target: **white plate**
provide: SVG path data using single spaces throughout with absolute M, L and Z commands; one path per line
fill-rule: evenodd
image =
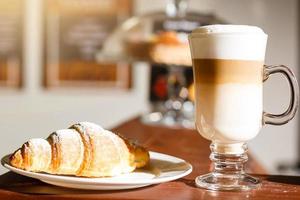
M 80 189 L 99 190 L 112 190 L 129 189 L 142 187 L 146 186 L 165 182 L 175 180 L 185 176 L 191 173 L 192 169 L 192 165 L 179 158 L 172 156 L 164 154 L 154 152 L 150 152 L 150 164 L 148 168 L 135 170 L 134 172 L 114 177 L 104 178 L 87 178 L 71 176 L 55 175 L 45 173 L 41 173 L 31 172 L 20 169 L 14 167 L 9 164 L 9 155 L 2 158 L 1 162 L 4 167 L 16 173 L 26 176 L 38 179 L 42 181 L 50 184 L 64 187 Z

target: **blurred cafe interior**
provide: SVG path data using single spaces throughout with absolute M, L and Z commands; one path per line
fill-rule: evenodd
M 246 1 L 234 0 L 71 0 L 0 0 L 0 125 L 1 133 L 0 148 L 1 156 L 13 151 L 29 138 L 46 136 L 53 131 L 79 121 L 92 121 L 109 129 L 138 116 L 141 122 L 151 126 L 164 126 L 176 129 L 194 129 L 194 109 L 193 76 L 187 36 L 197 26 L 222 23 L 229 24 L 244 24 L 260 26 L 269 35 L 266 59 L 266 63 L 275 64 L 285 64 L 293 69 L 299 79 L 299 6 L 297 0 L 252 0 Z M 300 174 L 300 167 L 300 149 L 299 120 L 298 115 L 295 120 L 283 126 L 263 128 L 260 134 L 253 140 L 249 142 L 249 151 L 261 163 L 268 173 L 279 174 Z M 264 84 L 264 108 L 268 111 L 280 113 L 289 102 L 289 93 L 288 84 L 282 81 L 280 76 L 272 76 L 271 80 Z M 1 168 L 1 173 L 6 170 Z

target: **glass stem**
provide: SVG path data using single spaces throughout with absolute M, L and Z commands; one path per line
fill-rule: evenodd
M 197 177 L 195 181 L 197 186 L 200 187 L 212 190 L 231 190 L 240 191 L 253 189 L 257 188 L 261 185 L 259 179 L 251 176 L 245 173 L 244 168 L 245 163 L 248 159 L 247 154 L 247 147 L 245 143 L 225 144 L 216 143 L 212 143 L 210 147 L 212 152 L 209 158 L 212 160 L 214 167 L 211 173 L 203 175 Z
M 246 144 L 242 144 L 241 148 L 239 149 L 239 153 L 233 154 L 235 153 L 219 153 L 217 145 L 218 144 L 212 143 L 210 147 L 212 152 L 210 156 L 210 158 L 214 164 L 213 173 L 216 177 L 221 175 L 224 177 L 229 176 L 233 178 L 235 177 L 239 177 L 240 175 L 245 174 L 244 170 L 244 166 L 245 162 L 247 162 L 248 158 L 247 153 L 247 146 Z

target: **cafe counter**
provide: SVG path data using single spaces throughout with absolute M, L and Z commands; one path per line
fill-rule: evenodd
M 70 189 L 49 185 L 40 181 L 18 175 L 12 172 L 8 172 L 0 176 L 0 200 L 13 199 L 32 200 L 36 199 L 40 200 L 47 199 L 162 199 L 166 200 L 171 199 L 203 199 L 207 200 L 212 199 L 228 199 L 232 200 L 239 199 L 300 199 L 300 177 L 273 175 L 268 175 L 263 168 L 251 155 L 251 148 L 249 154 L 249 161 L 247 162 L 246 171 L 262 180 L 262 186 L 254 190 L 244 192 L 210 191 L 196 187 L 194 181 L 196 176 L 207 173 L 212 167 L 209 158 L 210 151 L 209 146 L 210 142 L 202 138 L 195 130 L 185 129 L 174 129 L 163 127 L 157 127 L 142 124 L 137 117 L 120 125 L 113 129 L 114 132 L 121 134 L 129 138 L 133 138 L 151 151 L 172 155 L 181 158 L 185 160 L 193 165 L 193 170 L 191 174 L 178 180 L 136 189 L 109 191 L 95 191 Z

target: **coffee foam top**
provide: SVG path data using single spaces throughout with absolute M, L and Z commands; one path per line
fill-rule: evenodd
M 260 28 L 255 26 L 241 25 L 209 25 L 205 26 L 202 26 L 195 29 L 192 33 L 195 34 L 209 34 L 226 33 L 235 33 L 254 34 L 265 34 L 263 30 Z
M 209 25 L 205 26 L 199 27 L 192 32 L 189 36 L 189 41 L 191 50 L 192 58 L 197 60 L 197 58 L 202 59 L 206 58 L 209 59 L 227 59 L 250 60 L 264 61 L 267 39 L 267 34 L 265 34 L 263 30 L 258 27 L 253 26 L 241 25 Z

